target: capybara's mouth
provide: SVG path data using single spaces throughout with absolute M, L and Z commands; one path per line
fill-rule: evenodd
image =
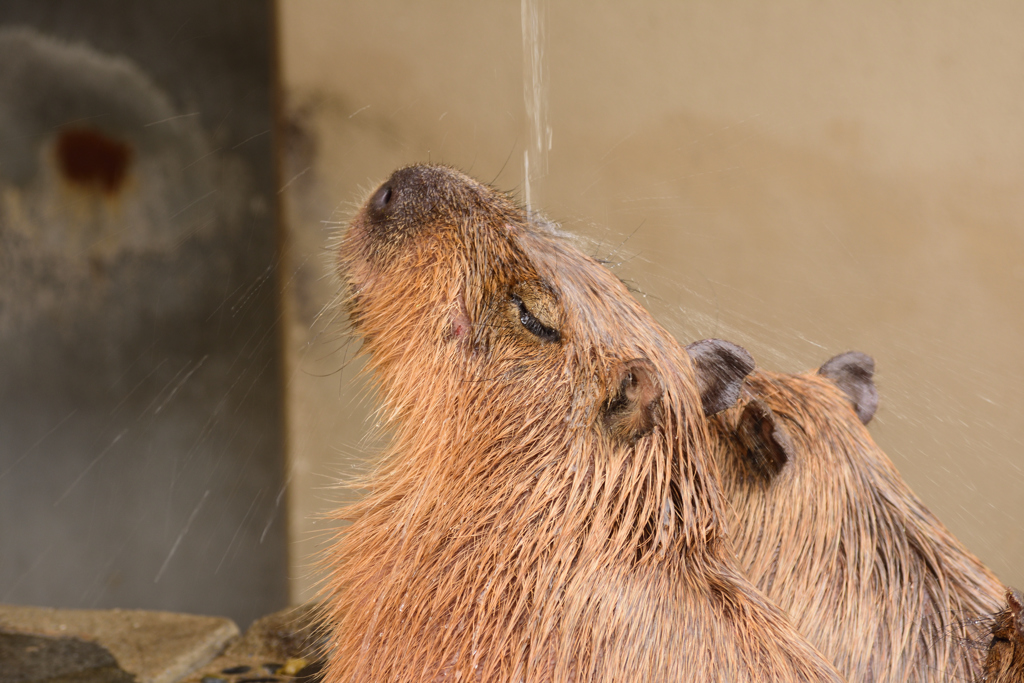
M 397 172 L 391 178 L 374 191 L 352 219 L 341 241 L 338 257 L 339 274 L 347 288 L 350 307 L 382 287 L 389 278 L 389 267 L 400 255 L 409 240 L 402 238 L 401 231 L 394 228 L 394 212 L 389 210 L 400 193 L 395 189 L 393 179 Z M 352 320 L 358 325 L 358 317 Z
M 374 267 L 368 253 L 373 247 L 368 238 L 362 209 L 352 221 L 346 231 L 342 240 L 338 254 L 339 274 L 352 295 L 357 295 L 368 287 L 372 287 L 377 277 L 378 269 Z

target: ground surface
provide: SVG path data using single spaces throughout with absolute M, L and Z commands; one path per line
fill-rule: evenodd
M 318 679 L 317 645 L 310 606 L 290 609 L 258 619 L 243 636 L 229 619 L 196 615 L 128 610 L 72 610 L 0 605 L 0 683 L 273 683 L 299 680 L 309 683 Z

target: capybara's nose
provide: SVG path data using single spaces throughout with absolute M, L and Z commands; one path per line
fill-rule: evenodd
M 421 218 L 425 208 L 432 204 L 428 200 L 437 181 L 429 171 L 429 167 L 412 166 L 397 170 L 375 191 L 366 204 L 366 217 L 371 224 L 389 234 L 397 230 L 408 230 L 407 223 L 409 219 Z
M 382 213 L 386 211 L 394 195 L 394 192 L 390 181 L 381 186 L 370 199 L 370 209 L 375 212 Z
M 396 179 L 397 174 L 395 174 L 378 188 L 368 201 L 366 215 L 371 223 L 382 224 L 392 217 L 400 189 L 400 179 Z
M 391 198 L 394 194 L 390 183 L 383 183 L 370 200 L 370 208 L 374 211 L 386 211 L 388 206 L 391 202 Z

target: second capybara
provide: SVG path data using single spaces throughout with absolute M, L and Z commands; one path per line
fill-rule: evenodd
M 446 166 L 401 168 L 370 196 L 341 239 L 339 259 L 350 319 L 380 391 L 382 419 L 393 442 L 368 480 L 366 499 L 339 515 L 352 521 L 329 553 L 331 577 L 325 616 L 331 634 L 327 683 L 358 681 L 589 681 L 838 681 L 839 675 L 791 626 L 784 615 L 739 573 L 727 545 L 704 411 L 713 412 L 735 400 L 742 376 L 754 366 L 747 353 L 724 342 L 708 341 L 684 349 L 650 317 L 615 276 L 552 228 L 530 218 L 509 197 Z
M 852 351 L 832 359 L 814 373 L 782 374 L 757 370 L 747 377 L 738 404 L 712 419 L 719 446 L 717 458 L 730 519 L 730 532 L 742 567 L 749 578 L 790 615 L 794 623 L 848 680 L 888 682 L 974 681 L 980 678 L 985 652 L 975 644 L 987 641 L 991 615 L 1002 607 L 1003 588 L 994 575 L 951 534 L 906 485 L 885 453 L 876 445 L 865 426 L 877 408 L 873 358 Z
M 1024 683 L 1024 598 L 1018 590 L 1010 589 L 1006 591 L 1006 607 L 996 617 L 981 679 L 984 683 Z

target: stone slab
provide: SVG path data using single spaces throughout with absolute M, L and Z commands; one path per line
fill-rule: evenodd
M 0 605 L 0 632 L 64 638 L 75 638 L 100 645 L 112 655 L 121 669 L 135 676 L 137 683 L 174 683 L 211 661 L 240 635 L 235 623 L 225 618 L 151 611 L 125 610 L 73 610 L 11 605 Z
M 138 683 L 135 676 L 119 667 L 115 659 L 107 649 L 94 642 L 68 637 L 56 637 L 0 632 L 0 683 Z

